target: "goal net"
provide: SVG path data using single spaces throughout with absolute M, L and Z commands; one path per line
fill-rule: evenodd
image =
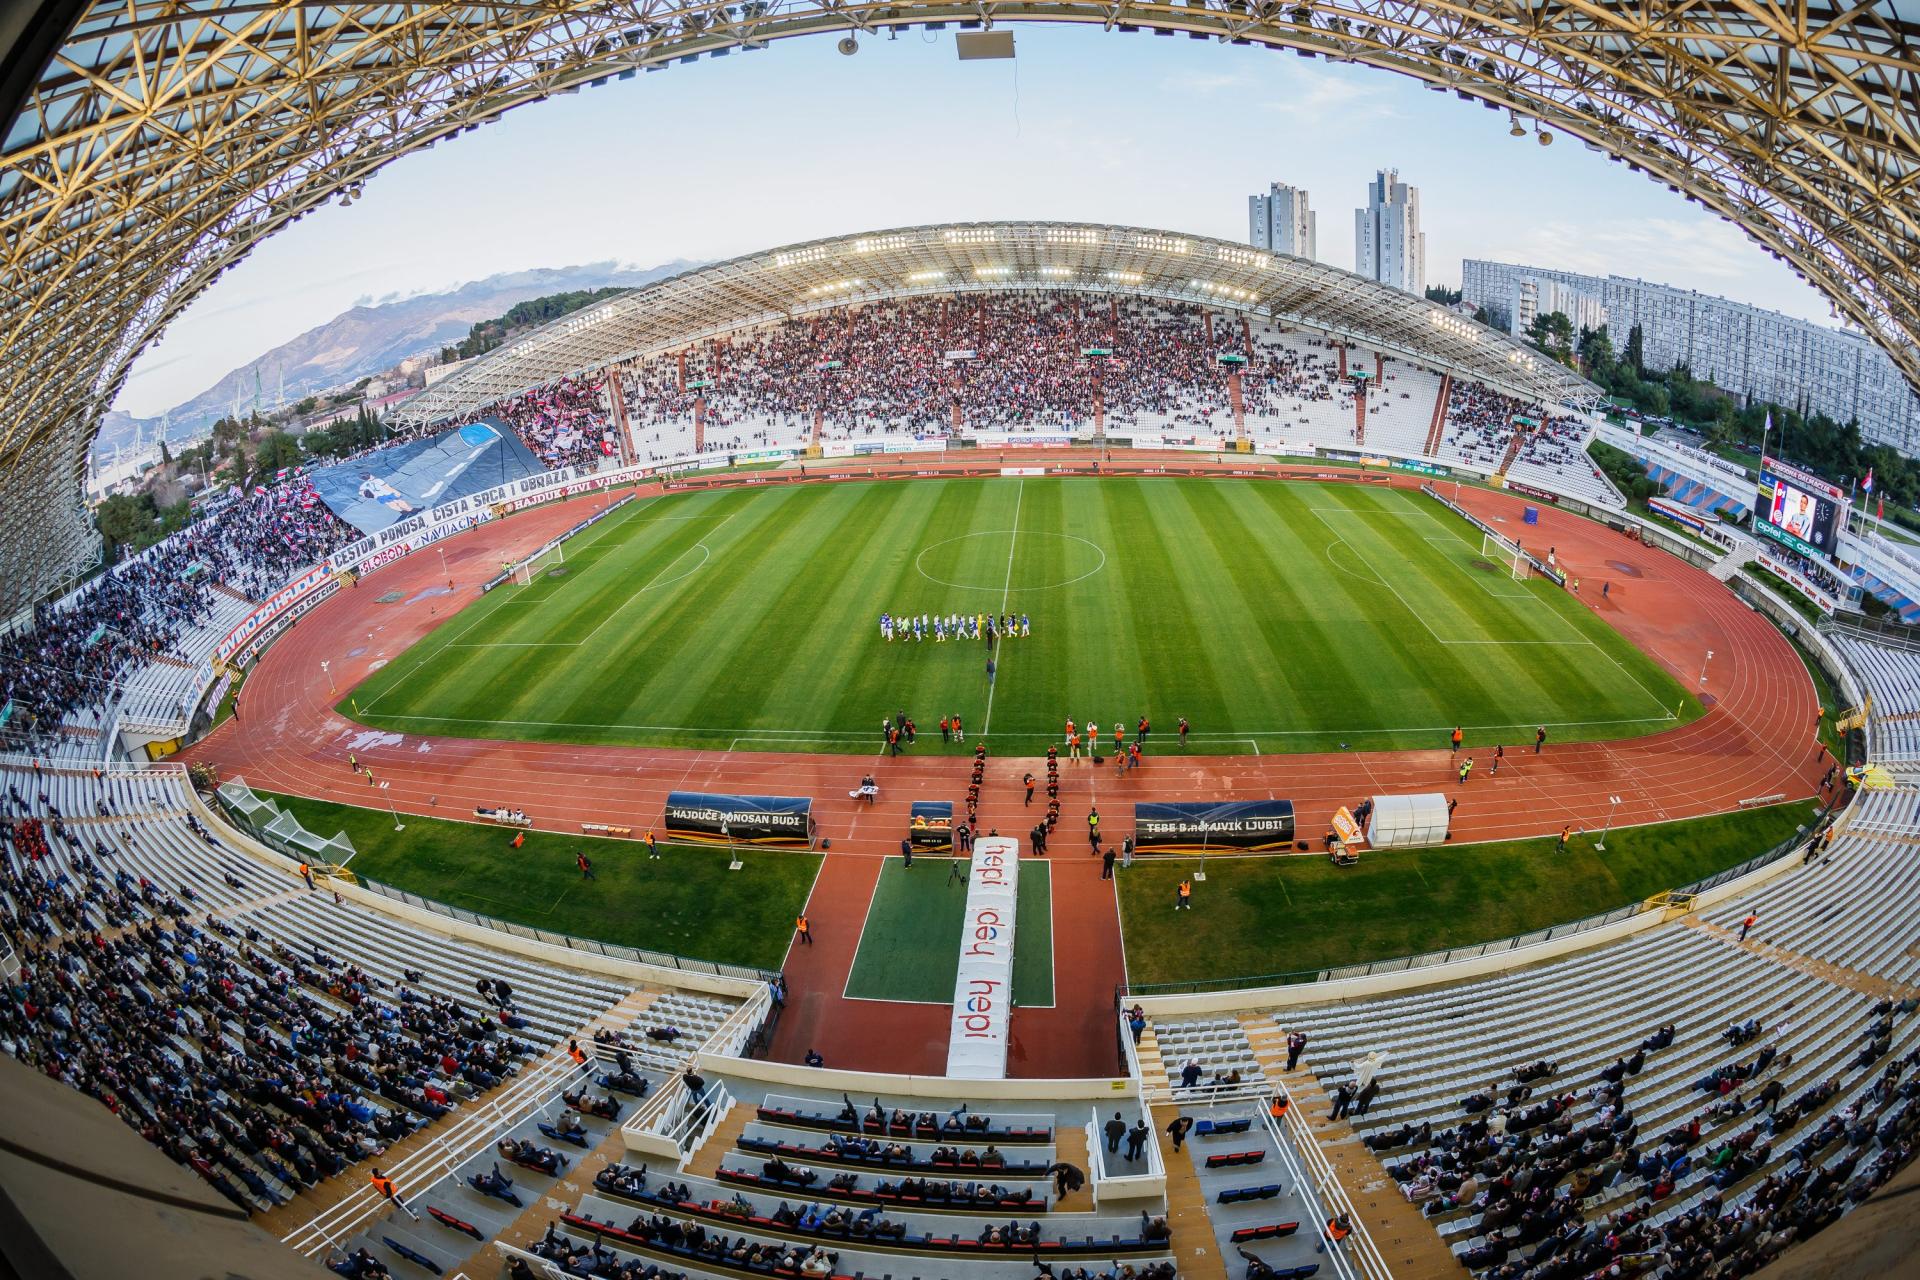
M 1531 563 L 1523 549 L 1519 545 L 1492 533 L 1483 533 L 1482 557 L 1492 563 L 1506 566 L 1514 580 L 1525 580 L 1531 574 Z
M 564 562 L 563 544 L 555 543 L 541 549 L 515 566 L 512 579 L 518 586 L 530 585 L 535 578 L 553 566 Z

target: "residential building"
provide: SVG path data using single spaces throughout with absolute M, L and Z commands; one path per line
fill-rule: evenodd
M 1317 215 L 1311 210 L 1307 190 L 1275 182 L 1267 195 L 1249 196 L 1249 243 L 1255 248 L 1278 254 L 1317 259 Z
M 1356 274 L 1418 295 L 1425 292 L 1425 236 L 1419 225 L 1419 190 L 1399 181 L 1397 170 L 1381 170 L 1368 188 L 1368 206 L 1355 210 Z
M 1622 276 L 1600 276 L 1479 260 L 1465 260 L 1462 272 L 1463 301 L 1484 309 L 1493 325 L 1520 334 L 1519 311 L 1522 283 L 1532 281 L 1536 290 L 1552 285 L 1599 299 L 1616 352 L 1624 352 L 1633 327 L 1641 331 L 1642 363 L 1660 371 L 1679 365 L 1748 401 L 1763 400 L 1829 416 L 1839 422 L 1858 421 L 1865 440 L 1884 443 L 1911 455 L 1920 454 L 1920 401 L 1886 353 L 1859 332 L 1831 328 L 1728 299 Z
M 1528 333 L 1537 317 L 1558 312 L 1568 317 L 1575 338 L 1585 329 L 1597 329 L 1607 324 L 1605 305 L 1600 297 L 1555 280 L 1526 276 L 1514 281 L 1509 332 L 1522 338 Z

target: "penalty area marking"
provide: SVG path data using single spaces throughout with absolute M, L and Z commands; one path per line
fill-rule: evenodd
M 627 599 L 610 611 L 602 621 L 578 640 L 571 642 L 450 642 L 443 648 L 464 648 L 485 649 L 501 647 L 584 647 L 623 610 L 645 594 L 656 589 L 673 585 L 697 573 L 710 562 L 712 552 L 704 537 L 665 564 L 652 580 L 629 595 Z M 661 576 L 697 549 L 701 554 L 698 562 L 671 576 Z M 734 512 L 719 518 L 722 525 L 733 518 Z M 553 598 L 557 591 L 542 598 L 542 603 Z M 603 557 L 600 564 L 611 557 Z M 661 520 L 642 523 L 665 522 Z

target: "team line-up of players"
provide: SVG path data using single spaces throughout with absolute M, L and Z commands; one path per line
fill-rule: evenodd
M 987 638 L 990 644 L 997 637 L 1030 636 L 1029 615 L 951 614 L 943 616 L 922 615 L 897 617 L 884 612 L 879 619 L 880 634 L 889 642 L 895 639 L 921 641 L 930 638 L 936 641 Z

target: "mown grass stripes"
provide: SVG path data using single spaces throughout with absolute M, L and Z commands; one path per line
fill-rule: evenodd
M 991 737 L 997 751 L 1039 753 L 1065 720 L 1153 718 L 1167 744 L 1179 715 L 1193 722 L 1192 751 L 1261 752 L 1419 746 L 1458 722 L 1481 741 L 1528 736 L 1542 722 L 1562 741 L 1647 734 L 1701 714 L 1697 700 L 1591 611 L 1543 581 L 1520 583 L 1480 558 L 1478 533 L 1426 497 L 1385 488 L 1240 479 L 1032 477 L 718 490 L 639 502 L 569 546 L 565 574 L 498 590 L 464 609 L 342 701 L 342 710 L 380 729 L 592 743 L 878 751 L 881 718 L 905 710 L 923 729 L 916 751 L 940 751 L 936 721 L 957 711 L 977 736 L 988 706 L 983 643 L 881 640 L 880 613 L 1027 612 L 1034 634 L 1000 645 Z

